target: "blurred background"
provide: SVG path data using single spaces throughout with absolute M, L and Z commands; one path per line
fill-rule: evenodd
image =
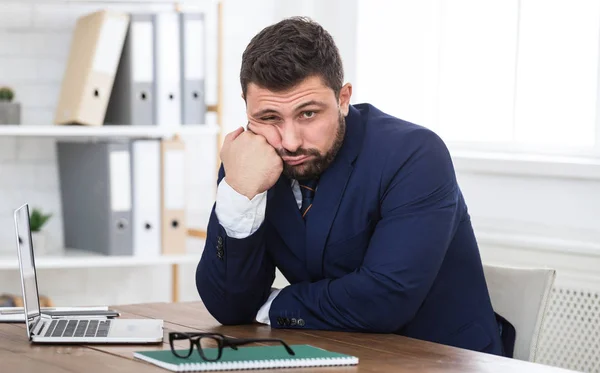
M 219 146 L 224 135 L 246 122 L 239 78 L 241 55 L 251 38 L 264 27 L 289 16 L 306 15 L 319 22 L 333 35 L 343 58 L 346 80 L 354 85 L 353 103 L 369 102 L 392 115 L 431 128 L 442 137 L 450 149 L 460 184 L 468 204 L 483 259 L 486 263 L 554 268 L 557 272 L 539 348 L 539 362 L 585 371 L 600 371 L 600 86 L 600 1 L 596 0 L 320 0 L 226 0 L 176 1 L 0 0 L 0 87 L 10 87 L 13 99 L 0 98 L 0 118 L 18 118 L 18 122 L 0 123 L 0 294 L 20 296 L 12 212 L 25 202 L 51 216 L 41 228 L 44 251 L 36 252 L 40 292 L 58 305 L 107 304 L 198 300 L 193 276 L 204 245 L 203 234 L 214 199 Z M 181 176 L 179 189 L 185 193 L 175 210 L 183 213 L 185 237 L 175 252 L 169 252 L 168 241 L 150 254 L 131 250 L 124 257 L 89 251 L 84 247 L 70 247 L 65 239 L 65 197 L 60 194 L 68 179 L 58 156 L 61 141 L 94 144 L 119 141 L 131 144 L 139 140 L 153 140 L 159 143 L 161 160 L 172 141 L 181 144 L 186 167 L 172 171 Z M 183 112 L 174 120 L 155 120 L 150 126 L 121 122 L 117 125 L 80 123 L 76 126 L 58 123 L 59 105 L 83 105 L 68 98 L 71 85 L 81 83 L 74 72 L 87 63 L 72 56 L 78 18 L 103 10 L 124 14 L 167 14 L 178 20 L 180 62 L 164 62 L 159 41 L 154 44 L 153 63 L 157 87 L 172 78 L 182 85 L 192 76 L 201 80 L 203 119 L 184 124 L 186 92 L 182 91 Z M 181 14 L 201 15 L 201 28 L 185 28 Z M 120 42 L 118 33 L 112 35 L 120 59 L 130 39 Z M 111 70 L 115 85 L 122 81 L 123 61 Z M 166 173 L 164 164 L 143 162 L 131 169 L 153 167 Z M 159 70 L 171 63 L 179 66 L 175 77 Z M 164 36 L 155 20 L 155 40 Z M 162 203 L 157 209 L 164 217 L 169 204 Z M 275 285 L 284 285 L 286 280 L 279 275 Z M 156 92 L 156 107 L 160 107 L 160 92 Z M 106 98 L 114 106 L 117 95 Z M 185 75 L 200 63 L 199 71 Z M 134 181 L 130 198 L 136 198 Z M 124 28 L 121 37 L 133 33 Z

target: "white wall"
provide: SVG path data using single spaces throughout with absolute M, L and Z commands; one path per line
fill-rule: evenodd
M 600 201 L 600 180 L 580 179 L 569 177 L 545 177 L 533 175 L 512 175 L 487 173 L 483 170 L 478 172 L 462 170 L 461 162 L 457 162 L 458 178 L 469 208 L 482 255 L 485 261 L 502 264 L 551 267 L 557 269 L 557 284 L 596 291 L 600 291 Z
M 223 2 L 224 25 L 223 44 L 223 117 L 223 130 L 225 134 L 234 130 L 240 126 L 245 126 L 247 122 L 244 102 L 241 96 L 241 89 L 239 78 L 242 54 L 252 37 L 261 30 L 272 23 L 275 18 L 275 12 L 274 8 L 275 0 L 246 1 L 240 0 L 228 0 Z

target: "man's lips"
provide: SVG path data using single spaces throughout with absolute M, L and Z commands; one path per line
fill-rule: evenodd
M 288 164 L 288 165 L 295 166 L 303 163 L 307 160 L 311 158 L 313 156 L 307 155 L 303 155 L 305 156 L 291 157 L 285 157 L 283 158 L 284 162 Z

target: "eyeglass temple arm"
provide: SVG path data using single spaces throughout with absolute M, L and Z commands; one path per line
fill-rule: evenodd
M 289 345 L 280 339 L 268 339 L 260 338 L 258 339 L 228 339 L 224 340 L 224 345 L 235 349 L 238 345 L 239 346 L 252 343 L 261 342 L 274 342 L 281 343 L 285 348 L 287 352 L 291 355 L 295 355 L 295 353 Z

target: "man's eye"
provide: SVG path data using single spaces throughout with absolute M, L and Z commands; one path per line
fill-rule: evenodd
M 306 111 L 302 113 L 303 117 L 307 119 L 313 118 L 316 114 L 316 112 L 314 111 Z
M 262 117 L 261 120 L 266 121 L 272 121 L 276 120 L 276 117 L 274 116 L 269 116 L 265 117 Z

